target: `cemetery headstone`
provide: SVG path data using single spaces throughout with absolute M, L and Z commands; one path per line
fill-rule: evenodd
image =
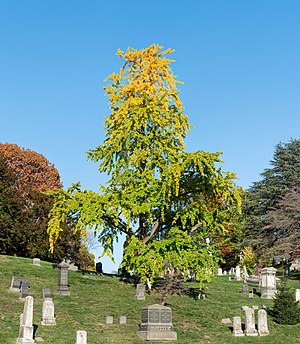
M 222 276 L 223 275 L 222 270 L 221 268 L 218 268 L 217 273 L 218 276 Z
M 48 288 L 43 288 L 42 292 L 43 294 L 43 298 L 44 300 L 48 299 L 52 299 L 51 296 L 51 290 Z
M 22 281 L 21 279 L 20 288 L 20 300 L 25 300 L 25 299 L 29 294 L 29 284 L 27 280 L 23 279 Z
M 12 278 L 11 285 L 9 289 L 10 291 L 15 292 L 20 292 L 20 288 L 21 280 L 19 276 L 13 276 Z
M 41 324 L 47 326 L 52 326 L 56 325 L 55 315 L 54 310 L 54 305 L 53 300 L 48 298 L 44 300 L 42 310 L 42 319 Z
M 68 283 L 68 264 L 64 262 L 61 262 L 58 266 L 58 286 L 55 292 L 57 294 L 62 295 L 69 296 L 70 294 Z
M 242 288 L 242 289 L 241 293 L 244 294 L 249 294 L 249 288 L 247 283 L 243 283 Z
M 233 317 L 233 336 L 239 337 L 244 336 L 246 335 L 243 332 L 241 322 L 241 317 L 239 316 L 235 316 L 237 317 Z
M 113 324 L 113 316 L 106 316 L 106 324 Z
M 122 324 L 126 324 L 127 320 L 127 317 L 125 316 L 120 316 L 119 320 L 119 324 L 124 325 Z
M 142 309 L 141 323 L 139 328 L 138 335 L 141 339 L 148 341 L 158 341 L 173 340 L 177 340 L 177 334 L 174 330 L 172 323 L 172 313 L 171 308 L 157 304 L 152 305 Z
M 235 280 L 240 281 L 242 280 L 241 275 L 241 271 L 240 266 L 236 266 L 235 271 Z
M 225 275 L 227 275 L 227 271 L 225 270 L 223 270 L 222 274 Z
M 96 265 L 96 271 L 98 274 L 102 274 L 103 273 L 103 269 L 102 264 L 101 262 L 97 262 Z
M 33 258 L 33 265 L 37 266 L 41 266 L 40 258 Z
M 20 323 L 19 336 L 17 339 L 16 344 L 32 344 L 36 342 L 33 339 L 33 329 L 34 331 L 33 324 L 33 297 L 29 296 L 27 296 L 25 300 L 24 308 L 23 312 L 20 317 Z
M 77 331 L 76 334 L 76 343 L 74 344 L 87 344 L 87 332 L 85 331 Z
M 258 335 L 257 331 L 255 327 L 255 322 L 254 309 L 252 308 L 247 308 L 245 311 L 245 335 L 248 336 L 256 336 Z
M 145 300 L 145 285 L 143 284 L 137 284 L 136 289 L 135 300 Z
M 296 302 L 300 300 L 300 289 L 296 289 Z
M 267 313 L 264 309 L 260 309 L 258 312 L 258 332 L 260 336 L 265 336 L 269 335 L 268 325 L 267 322 Z
M 274 298 L 277 291 L 276 288 L 276 273 L 277 269 L 272 267 L 262 268 L 260 275 L 261 287 L 261 297 L 263 298 L 270 299 Z

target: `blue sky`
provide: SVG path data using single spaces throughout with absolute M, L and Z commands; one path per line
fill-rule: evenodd
M 143 48 L 155 43 L 175 49 L 173 71 L 184 84 L 180 88 L 185 111 L 194 127 L 186 141 L 189 152 L 199 149 L 223 152 L 224 169 L 235 172 L 239 179 L 236 183 L 246 188 L 259 179 L 264 168 L 268 167 L 276 144 L 299 138 L 300 124 L 300 70 L 299 66 L 300 56 L 300 1 L 296 0 L 194 0 L 184 1 L 154 0 L 150 1 L 98 0 L 0 0 L 0 142 L 15 143 L 43 154 L 59 171 L 65 187 L 80 180 L 84 188 L 98 190 L 98 185 L 104 182 L 106 178 L 98 173 L 96 164 L 86 160 L 86 151 L 99 145 L 104 139 L 104 116 L 110 114 L 103 88 L 107 76 L 121 67 L 122 63 L 115 53 L 118 48 L 125 50 L 129 47 Z M 113 267 L 108 263 L 107 271 Z

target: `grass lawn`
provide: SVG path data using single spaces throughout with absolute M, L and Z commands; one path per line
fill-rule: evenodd
M 140 320 L 142 307 L 159 302 L 159 295 L 155 293 L 146 296 L 146 301 L 134 301 L 135 290 L 134 286 L 120 281 L 118 277 L 99 276 L 92 278 L 83 277 L 80 272 L 69 271 L 70 296 L 60 296 L 54 294 L 57 284 L 57 269 L 50 263 L 41 261 L 41 266 L 33 266 L 32 259 L 20 258 L 0 255 L 0 344 L 15 344 L 18 336 L 19 326 L 19 316 L 22 312 L 24 303 L 18 299 L 18 295 L 9 291 L 12 277 L 16 275 L 28 280 L 30 285 L 30 294 L 34 299 L 34 323 L 37 327 L 35 336 L 43 339 L 43 344 L 75 344 L 76 330 L 87 330 L 87 344 L 135 344 L 144 342 L 137 336 L 138 327 Z M 235 316 L 241 316 L 244 323 L 244 314 L 240 307 L 245 305 L 250 306 L 256 305 L 261 308 L 263 304 L 271 307 L 274 301 L 261 299 L 255 295 L 253 299 L 240 293 L 242 282 L 229 281 L 228 276 L 215 277 L 208 287 L 206 300 L 197 300 L 186 295 L 171 297 L 168 304 L 173 310 L 173 324 L 178 336 L 177 344 L 205 343 L 210 344 L 260 343 L 271 344 L 300 344 L 300 324 L 292 326 L 275 324 L 268 318 L 270 335 L 266 337 L 232 337 L 230 326 L 221 323 L 222 318 L 231 318 Z M 41 325 L 42 305 L 42 288 L 50 288 L 55 306 L 57 327 L 46 327 Z M 300 288 L 300 280 L 295 277 L 289 281 L 293 289 Z M 127 325 L 118 325 L 119 315 L 127 315 Z M 114 325 L 105 325 L 105 317 L 109 315 L 114 316 Z M 196 283 L 190 285 L 196 287 Z

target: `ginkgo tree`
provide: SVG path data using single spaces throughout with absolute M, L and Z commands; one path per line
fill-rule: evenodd
M 142 281 L 152 281 L 156 274 L 173 274 L 174 278 L 180 273 L 195 272 L 198 280 L 207 280 L 216 266 L 218 256 L 213 254 L 215 243 L 204 244 L 206 238 L 220 232 L 223 236 L 226 227 L 235 225 L 235 218 L 240 209 L 241 190 L 234 184 L 235 174 L 221 171 L 220 153 L 211 153 L 200 150 L 190 153 L 186 151 L 184 139 L 191 128 L 179 96 L 178 81 L 174 75 L 170 66 L 173 61 L 166 56 L 174 51 L 154 44 L 144 49 L 129 49 L 125 52 L 118 50 L 116 54 L 125 61 L 119 72 L 110 75 L 104 88 L 109 99 L 111 113 L 105 120 L 106 137 L 103 143 L 87 153 L 90 160 L 99 163 L 99 171 L 111 176 L 105 186 L 101 186 L 99 193 L 86 190 L 81 191 L 78 184 L 74 184 L 68 191 L 60 190 L 51 194 L 56 201 L 52 210 L 49 231 L 52 245 L 59 235 L 61 223 L 67 214 L 72 213 L 77 219 L 77 229 L 82 230 L 89 226 L 99 230 L 99 239 L 104 249 L 104 254 L 113 255 L 114 244 L 121 234 L 126 234 L 123 259 L 123 266 L 139 274 Z

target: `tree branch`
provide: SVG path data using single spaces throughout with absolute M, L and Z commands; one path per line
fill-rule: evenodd
M 159 224 L 159 222 L 157 219 L 151 230 L 148 236 L 147 236 L 143 239 L 143 243 L 146 244 L 151 238 L 155 233 L 158 228 Z

